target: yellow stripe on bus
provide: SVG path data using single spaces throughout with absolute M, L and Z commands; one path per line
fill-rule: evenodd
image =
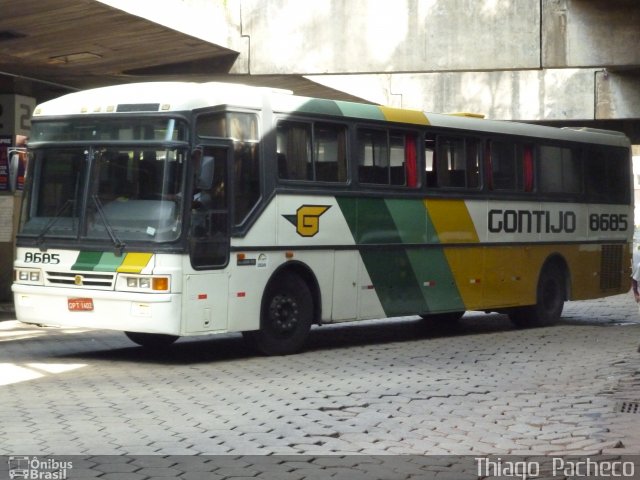
M 429 216 L 438 236 L 440 243 L 479 243 L 479 238 L 475 226 L 467 208 L 463 200 L 431 199 L 425 199 L 425 205 Z
M 431 222 L 436 231 L 440 244 L 456 244 L 460 243 L 473 244 L 479 244 L 479 237 L 472 219 L 464 201 L 460 200 L 438 199 L 426 199 L 424 202 Z M 482 280 L 483 274 L 483 256 L 484 250 L 481 246 L 458 248 L 454 247 L 442 249 L 455 281 L 458 291 L 467 310 L 472 310 L 482 305 L 484 301 L 483 294 L 484 285 Z
M 153 255 L 152 253 L 127 253 L 121 265 L 117 268 L 117 272 L 124 273 L 140 273 L 147 265 L 151 259 Z
M 379 107 L 387 121 L 425 125 L 429 125 L 429 122 L 425 114 L 421 111 L 400 109 L 392 107 L 381 106 Z

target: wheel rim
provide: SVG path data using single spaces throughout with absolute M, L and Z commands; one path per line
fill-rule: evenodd
M 281 335 L 285 335 L 289 334 L 295 330 L 299 322 L 299 306 L 295 298 L 290 295 L 284 295 L 276 295 L 272 300 L 269 307 L 269 318 L 273 331 Z

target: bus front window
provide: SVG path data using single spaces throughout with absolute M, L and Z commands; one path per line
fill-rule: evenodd
M 66 148 L 36 148 L 32 149 L 19 235 L 35 238 L 39 244 L 46 245 L 47 239 L 85 239 L 121 244 L 148 242 L 170 242 L 178 239 L 181 232 L 182 205 L 187 149 L 152 147 L 147 148 L 113 147 L 96 148 L 70 147 Z
M 176 240 L 180 234 L 180 222 L 183 197 L 181 193 L 183 182 L 186 152 L 178 149 L 161 149 L 106 148 L 96 151 L 94 160 L 95 184 L 92 188 L 87 211 L 87 237 L 93 239 L 116 239 L 123 242 L 139 241 L 166 242 Z
M 25 235 L 38 236 L 41 240 L 46 235 L 54 237 L 77 237 L 80 221 L 84 180 L 88 164 L 88 152 L 81 148 L 52 148 L 33 151 L 29 162 L 30 180 L 26 188 L 21 219 L 20 233 Z

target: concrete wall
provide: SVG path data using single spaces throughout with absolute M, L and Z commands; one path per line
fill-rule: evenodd
M 294 0 L 242 0 L 242 33 L 250 38 L 250 69 L 252 74 L 294 73 L 303 74 L 334 73 L 361 73 L 538 68 L 540 62 L 540 0 L 484 0 L 397 0 L 391 1 L 369 0 L 315 0 L 302 2 Z
M 637 48 L 640 43 L 640 6 L 636 0 L 542 0 L 542 24 L 543 68 L 570 67 L 627 67 L 640 65 L 640 49 Z
M 373 102 L 440 112 L 469 111 L 482 113 L 491 118 L 523 120 L 577 120 L 638 119 L 640 114 L 640 3 L 636 0 L 237 0 L 99 0 L 107 4 L 239 52 L 238 58 L 230 73 L 256 75 L 303 75 L 316 82 Z
M 435 112 L 454 112 L 464 111 L 483 114 L 489 118 L 529 120 L 545 119 L 549 120 L 592 119 L 594 115 L 594 94 L 596 71 L 592 69 L 556 69 L 544 70 L 477 72 L 456 72 L 355 76 L 312 76 L 313 80 L 355 95 L 361 93 L 374 102 L 407 108 L 412 108 Z M 374 97 L 375 85 L 380 87 Z M 371 87 L 362 89 L 363 82 Z
M 12 299 L 11 286 L 13 279 L 13 262 L 15 254 L 14 243 L 16 230 L 19 217 L 20 193 L 14 194 L 4 193 L 0 195 L 0 302 L 5 302 Z
M 596 119 L 640 119 L 640 74 L 636 71 L 621 71 L 615 72 L 603 71 L 599 71 L 596 76 L 596 110 L 595 115 Z
M 319 83 L 374 102 L 433 111 L 470 111 L 482 113 L 491 118 L 526 120 L 580 120 L 640 118 L 640 11 L 640 2 L 634 0 L 351 0 L 241 0 L 242 35 L 249 39 L 249 59 L 241 59 L 239 71 L 246 67 L 252 75 L 273 74 L 301 74 Z

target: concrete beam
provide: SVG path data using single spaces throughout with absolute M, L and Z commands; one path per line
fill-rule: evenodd
M 376 103 L 435 112 L 447 112 L 464 111 L 484 114 L 488 118 L 511 120 L 545 120 L 594 119 L 595 101 L 595 69 L 557 69 L 553 70 L 536 70 L 481 72 L 465 72 L 332 76 L 307 76 L 310 80 L 359 96 Z
M 250 70 L 252 74 L 277 74 L 364 73 L 469 70 L 498 70 L 540 68 L 540 0 L 481 0 L 395 0 L 391 3 L 372 0 L 312 0 L 303 2 L 288 0 L 242 0 L 242 34 L 250 37 Z
M 597 119 L 640 119 L 640 72 L 636 71 L 622 72 L 609 72 L 605 70 L 597 73 L 596 78 L 596 92 L 597 98 L 595 115 Z
M 542 67 L 547 68 L 578 67 L 597 67 L 620 68 L 640 65 L 640 51 L 637 47 L 640 43 L 640 3 L 634 0 L 542 0 Z

